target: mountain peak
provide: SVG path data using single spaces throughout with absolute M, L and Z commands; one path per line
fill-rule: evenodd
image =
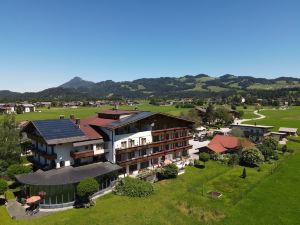
M 74 89 L 81 88 L 90 88 L 95 85 L 95 83 L 90 81 L 83 80 L 81 77 L 77 76 L 74 77 L 69 81 L 59 86 L 59 87 L 66 88 L 76 88 Z

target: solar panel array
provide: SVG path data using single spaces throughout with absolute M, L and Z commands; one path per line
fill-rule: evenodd
M 150 116 L 156 114 L 152 112 L 142 111 L 140 111 L 135 114 L 131 115 L 130 116 L 123 119 L 121 119 L 115 122 L 109 124 L 108 127 L 116 127 L 123 126 L 123 125 L 137 121 L 141 119 L 143 119 Z
M 40 120 L 32 121 L 32 122 L 36 127 L 42 136 L 47 140 L 57 139 L 75 137 L 81 136 L 85 136 L 83 132 L 71 121 L 67 119 L 59 119 L 55 120 Z

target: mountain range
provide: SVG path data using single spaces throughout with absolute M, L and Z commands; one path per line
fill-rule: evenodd
M 300 91 L 300 79 L 292 77 L 280 77 L 275 79 L 257 78 L 249 76 L 237 76 L 228 74 L 218 77 L 214 77 L 204 74 L 194 75 L 188 75 L 177 77 L 143 78 L 131 81 L 127 81 L 117 82 L 109 80 L 98 82 L 86 81 L 79 77 L 75 77 L 69 81 L 57 87 L 50 88 L 39 92 L 27 92 L 23 93 L 13 92 L 6 90 L 0 91 L 0 101 L 24 101 L 39 100 L 43 101 L 48 100 L 82 100 L 102 98 L 138 98 L 161 97 L 199 97 L 226 96 L 239 93 L 239 94 L 266 92 L 272 92 L 280 90 L 285 90 Z

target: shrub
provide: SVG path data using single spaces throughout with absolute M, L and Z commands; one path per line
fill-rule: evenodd
M 266 161 L 267 161 L 274 156 L 274 150 L 270 147 L 266 145 L 262 145 L 264 144 L 260 145 L 259 144 L 258 148 L 263 155 L 265 160 Z
M 220 163 L 221 162 L 223 164 L 227 165 L 231 156 L 229 153 L 227 154 L 220 154 L 218 159 Z
M 129 177 L 127 177 L 119 181 L 114 189 L 114 193 L 118 195 L 122 195 L 132 197 L 143 197 L 150 196 L 154 191 L 153 185 L 151 183 L 141 180 Z
M 160 180 L 165 179 L 176 178 L 178 174 L 178 167 L 174 164 L 169 164 L 165 166 L 158 172 L 158 177 Z
M 203 162 L 204 164 L 205 167 L 205 162 L 209 161 L 210 157 L 210 155 L 208 153 L 204 152 L 203 152 L 199 154 L 199 160 Z
M 250 167 L 256 166 L 262 162 L 263 162 L 264 158 L 261 152 L 256 148 L 244 148 L 242 152 L 241 159 L 242 164 L 248 166 L 252 166 Z
M 3 195 L 8 188 L 8 185 L 6 181 L 2 179 L 0 179 L 0 195 Z
M 20 164 L 14 164 L 10 166 L 9 166 L 7 170 L 7 175 L 11 178 L 13 179 L 15 175 L 27 173 L 30 173 L 32 171 L 31 167 L 22 165 Z
M 85 199 L 88 199 L 90 195 L 91 195 L 98 191 L 99 187 L 99 185 L 97 181 L 93 178 L 89 178 L 89 177 L 80 181 L 78 185 L 77 186 L 77 194 L 80 198 L 81 197 Z
M 210 158 L 215 161 L 219 160 L 220 154 L 216 153 L 212 153 L 214 154 L 210 154 Z
M 8 167 L 8 163 L 6 161 L 2 160 L 0 160 L 0 173 L 2 173 L 6 171 Z
M 277 160 L 279 160 L 278 152 L 276 151 L 275 151 L 272 157 L 272 159 Z
M 240 158 L 238 154 L 231 154 L 228 161 L 228 165 L 233 166 L 238 165 L 240 161 Z

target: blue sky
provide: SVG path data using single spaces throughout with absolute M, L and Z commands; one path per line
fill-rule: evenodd
M 158 0 L 136 0 L 79 1 L 73 0 L 0 0 L 0 89 L 7 89 L 15 91 L 35 91 L 59 85 L 75 76 L 79 76 L 87 80 L 98 81 L 110 79 L 117 81 L 130 80 L 146 77 L 175 76 L 204 73 L 217 76 L 229 73 L 239 75 L 250 75 L 258 77 L 266 77 L 289 76 L 300 77 L 300 1 L 252 0 L 198 0 L 194 1 Z

